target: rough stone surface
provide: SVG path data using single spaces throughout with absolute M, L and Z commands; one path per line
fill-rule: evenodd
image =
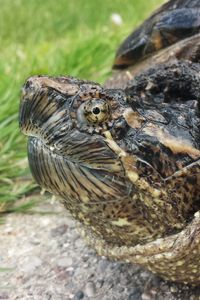
M 59 202 L 52 203 L 46 202 L 40 205 L 38 210 L 44 212 L 51 211 L 56 214 L 46 214 L 36 213 L 32 215 L 22 214 L 12 214 L 7 216 L 4 225 L 0 226 L 0 268 L 4 268 L 0 273 L 0 299 L 19 300 L 76 300 L 81 299 L 86 300 L 90 299 L 99 300 L 155 300 L 200 299 L 200 287 L 195 287 L 167 282 L 144 270 L 137 266 L 118 262 L 112 262 L 105 258 L 97 256 L 93 250 L 89 249 L 77 232 L 75 223 L 68 215 Z

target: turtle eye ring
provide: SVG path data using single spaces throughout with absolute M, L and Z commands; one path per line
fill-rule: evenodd
M 107 120 L 108 120 L 110 113 L 109 106 L 107 101 L 102 99 L 92 99 L 84 102 L 79 108 L 77 113 L 80 121 L 83 122 L 84 120 L 89 123 L 99 124 L 104 122 Z

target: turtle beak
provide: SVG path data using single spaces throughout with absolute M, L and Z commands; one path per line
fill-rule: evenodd
M 34 123 L 33 124 L 34 117 L 33 119 L 34 114 L 32 108 L 34 107 L 34 103 L 33 102 L 37 99 L 36 95 L 39 94 L 39 89 L 40 87 L 36 79 L 35 81 L 34 78 L 29 78 L 26 82 L 22 88 L 19 117 L 19 125 L 22 132 L 27 135 L 31 134 L 34 129 L 33 127 Z
M 53 133 L 62 134 L 66 134 L 72 127 L 72 122 L 69 111 L 71 100 L 78 90 L 78 86 L 72 82 L 66 77 L 51 78 L 43 76 L 42 77 L 36 76 L 28 79 L 22 89 L 22 94 L 20 106 L 19 121 L 19 125 L 22 132 L 26 135 L 40 138 L 43 142 L 47 141 L 50 143 L 52 139 L 54 139 Z

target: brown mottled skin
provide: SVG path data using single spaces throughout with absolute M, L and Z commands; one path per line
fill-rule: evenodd
M 159 36 L 165 36 L 165 44 L 159 39 L 159 48 L 153 47 L 146 58 L 144 48 L 137 50 L 137 55 L 134 59 L 135 50 L 127 54 L 127 49 L 131 50 L 135 40 L 134 32 L 118 50 L 115 66 L 119 65 L 120 57 L 131 67 L 126 74 L 120 71 L 103 87 L 96 83 L 65 76 L 61 77 L 37 76 L 29 78 L 23 88 L 20 110 L 20 127 L 23 133 L 29 136 L 28 143 L 28 154 L 31 171 L 39 185 L 62 198 L 65 206 L 81 224 L 81 231 L 91 245 L 98 253 L 112 258 L 140 264 L 164 278 L 185 283 L 200 284 L 200 132 L 199 95 L 200 65 L 198 61 L 198 43 L 193 45 L 191 38 L 198 42 L 200 1 L 176 1 L 167 3 L 139 28 L 140 36 L 147 34 L 148 45 L 158 45 L 155 39 Z M 183 12 L 189 21 L 187 35 L 184 27 L 179 18 Z M 147 24 L 151 23 L 153 18 L 155 24 L 151 32 L 146 32 Z M 166 30 L 157 26 L 160 20 L 165 20 Z M 142 71 L 140 72 L 137 64 L 132 66 L 135 61 L 141 61 Z M 177 21 L 173 22 L 173 15 L 178 15 Z M 160 60 L 152 59 L 160 54 Z M 169 46 L 158 53 L 154 52 Z M 154 65 L 148 64 L 154 60 Z M 173 46 L 171 40 L 174 35 Z M 190 48 L 186 51 L 186 44 Z

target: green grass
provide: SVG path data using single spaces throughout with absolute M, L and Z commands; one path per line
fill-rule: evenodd
M 162 1 L 156 0 L 142 0 L 138 1 L 126 0 L 110 0 L 106 1 L 98 0 L 81 0 L 57 0 L 0 0 L 0 84 L 0 211 L 24 211 L 29 208 L 32 203 L 27 202 L 26 198 L 36 186 L 31 177 L 28 167 L 26 156 L 26 139 L 18 130 L 18 111 L 21 87 L 27 77 L 36 74 L 44 74 L 53 75 L 68 74 L 99 82 L 103 82 L 111 73 L 111 67 L 115 51 L 122 39 L 154 9 Z M 123 23 L 121 27 L 114 26 L 110 19 L 111 13 L 120 13 Z

